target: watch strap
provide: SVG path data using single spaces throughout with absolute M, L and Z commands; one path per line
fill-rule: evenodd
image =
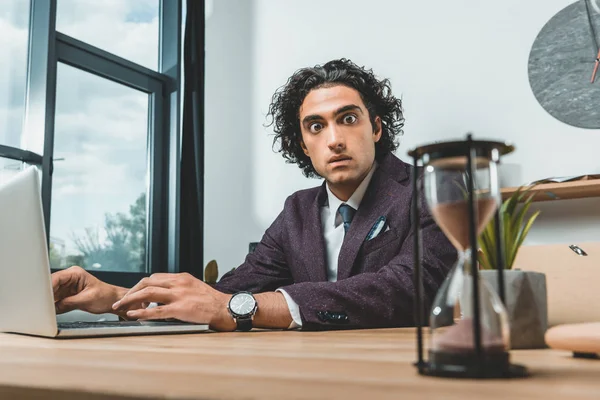
M 250 331 L 253 327 L 252 318 L 236 318 L 237 330 L 240 331 Z

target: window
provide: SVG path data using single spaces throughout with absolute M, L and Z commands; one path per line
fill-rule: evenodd
M 27 56 L 27 49 L 29 29 L 29 2 L 20 0 L 2 0 L 0 4 L 0 47 L 0 88 L 0 145 L 22 148 L 24 147 L 22 135 L 22 123 L 24 114 Z
M 28 137 L 15 140 L 26 145 L 21 149 L 4 146 L 0 138 L 0 156 L 40 165 L 42 174 L 42 200 L 49 243 L 51 268 L 55 270 L 77 264 L 82 266 L 106 282 L 129 287 L 152 272 L 179 272 L 177 239 L 179 196 L 180 96 L 181 0 L 31 0 L 29 41 L 19 48 L 28 50 L 26 66 L 25 117 L 22 129 Z M 0 180 L 4 166 L 0 157 Z M 15 0 L 8 3 L 27 3 L 22 0 Z M 7 159 L 6 168 L 12 168 Z
M 35 138 L 24 136 L 23 125 L 26 97 L 28 42 L 30 27 L 30 5 L 28 1 L 12 0 L 0 1 L 0 51 L 3 55 L 0 59 L 0 184 L 2 184 L 28 165 L 24 162 L 29 162 L 37 165 L 41 165 L 41 156 L 28 151 L 32 149 L 39 150 L 35 145 L 40 143 L 38 134 Z M 37 144 L 32 139 L 37 139 Z
M 121 57 L 151 69 L 158 70 L 159 30 L 159 0 L 57 0 L 57 16 L 56 29 L 60 32 Z M 166 0 L 171 6 L 177 3 L 171 0 Z
M 148 100 L 147 94 L 72 67 L 59 63 L 57 77 L 54 147 L 54 167 L 52 197 L 51 244 L 51 266 L 56 269 L 76 265 L 89 269 L 107 271 L 146 272 L 146 199 L 148 176 L 147 172 Z
M 15 160 L 8 159 L 4 158 L 0 158 L 0 185 L 4 183 L 17 173 L 27 166 L 22 162 Z

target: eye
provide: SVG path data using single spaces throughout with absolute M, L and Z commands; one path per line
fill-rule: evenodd
M 323 129 L 323 125 L 320 123 L 311 123 L 309 127 L 309 131 L 312 133 L 317 133 L 321 130 Z
M 354 124 L 357 120 L 357 119 L 356 115 L 352 114 L 348 114 L 343 117 L 343 123 L 346 124 Z

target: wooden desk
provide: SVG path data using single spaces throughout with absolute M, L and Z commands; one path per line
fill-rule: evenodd
M 523 380 L 500 381 L 456 380 L 419 376 L 412 365 L 415 355 L 413 328 L 332 332 L 256 331 L 245 333 L 212 333 L 184 335 L 56 340 L 5 334 L 0 334 L 0 398 L 43 398 L 92 399 L 140 397 L 223 399 L 309 399 L 419 399 L 435 397 L 444 399 L 575 398 L 600 399 L 600 361 L 575 359 L 567 352 L 551 350 L 512 351 L 512 361 L 527 365 L 534 376 Z

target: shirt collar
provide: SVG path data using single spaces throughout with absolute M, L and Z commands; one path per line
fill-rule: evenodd
M 354 192 L 346 202 L 342 201 L 333 194 L 330 189 L 328 183 L 326 186 L 330 214 L 332 217 L 334 227 L 340 224 L 341 218 L 336 218 L 337 210 L 341 204 L 347 204 L 357 211 L 358 209 L 374 173 L 378 165 L 376 161 L 374 161 L 372 168 Z

